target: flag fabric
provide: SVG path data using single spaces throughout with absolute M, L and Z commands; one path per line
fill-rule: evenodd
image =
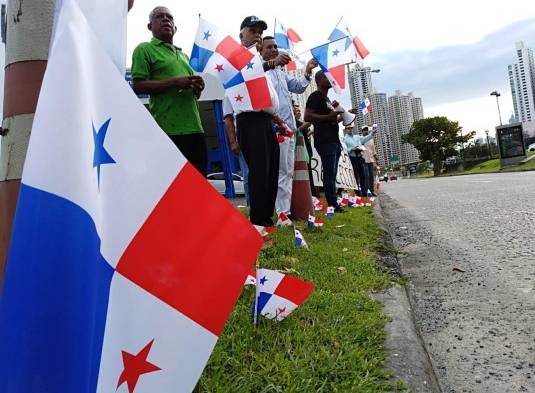
M 256 285 L 256 269 L 251 268 L 250 271 L 247 276 L 245 281 L 244 286 L 249 285 Z
M 337 200 L 338 205 L 341 207 L 346 207 L 348 203 L 348 200 L 342 197 L 338 197 Z
M 190 64 L 195 71 L 201 73 L 208 73 L 217 77 L 223 85 L 227 83 L 237 76 L 243 68 L 247 66 L 254 58 L 254 54 L 244 47 L 231 37 L 221 32 L 219 28 L 202 18 L 199 18 L 199 24 L 192 50 L 190 58 Z
M 228 97 L 234 111 L 237 112 L 259 110 L 273 106 L 270 91 L 269 82 L 263 70 L 263 63 L 256 48 L 247 49 L 252 56 L 249 61 L 240 72 L 237 73 L 234 78 L 224 84 L 225 94 Z
M 295 236 L 295 245 L 300 248 L 308 248 L 308 246 L 303 236 L 299 230 L 297 229 L 294 230 Z
M 293 51 L 296 44 L 302 41 L 301 37 L 291 28 L 287 29 L 284 27 L 280 21 L 276 19 L 275 21 L 274 36 L 278 49 L 280 49 L 289 51 Z
M 303 304 L 314 290 L 314 285 L 298 278 L 275 271 L 266 269 L 258 269 L 257 289 L 256 304 L 257 316 L 262 315 L 269 319 L 273 319 L 280 321 L 285 318 L 300 305 Z
M 313 228 L 318 228 L 323 226 L 324 224 L 324 222 L 318 218 L 312 215 L 309 215 L 308 218 L 307 223 L 308 221 L 308 227 L 312 229 Z
M 371 112 L 372 110 L 372 106 L 368 97 L 360 103 L 359 107 L 363 115 L 365 115 Z
M 357 205 L 357 197 L 355 196 L 350 196 L 348 200 L 348 206 L 352 207 L 356 207 Z
M 292 224 L 292 222 L 287 216 L 284 212 L 281 212 L 278 217 L 278 219 L 276 225 L 279 226 L 291 226 Z
M 339 94 L 345 89 L 346 79 L 346 61 L 344 53 L 345 53 L 345 43 L 344 39 L 339 39 L 339 40 L 322 45 L 315 48 L 311 49 L 311 53 L 324 73 L 331 83 L 333 90 Z
M 326 217 L 329 219 L 332 219 L 334 217 L 335 211 L 334 213 L 334 208 L 333 206 L 329 206 L 327 209 L 326 213 Z
M 379 129 L 379 128 L 378 124 L 375 123 L 371 125 L 370 128 L 373 131 L 378 131 Z
M 364 59 L 370 53 L 358 37 L 352 35 L 345 21 L 344 21 L 342 17 L 331 33 L 328 38 L 329 41 L 334 41 L 346 37 L 344 41 L 345 52 L 347 56 L 348 61 L 357 62 Z
M 323 210 L 323 205 L 321 201 L 321 200 L 314 196 L 312 197 L 312 201 L 315 211 L 319 211 Z
M 22 179 L 0 310 L 0 392 L 104 393 L 190 392 L 195 386 L 242 288 L 246 277 L 261 247 L 262 239 L 244 217 L 216 192 L 181 154 L 142 105 L 97 39 L 75 1 L 64 0 L 37 107 Z M 183 208 L 196 205 L 203 209 Z

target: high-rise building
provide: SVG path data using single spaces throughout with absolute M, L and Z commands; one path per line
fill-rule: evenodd
M 535 121 L 535 65 L 532 50 L 524 45 L 522 41 L 516 43 L 516 62 L 508 66 L 508 71 L 511 91 L 513 100 L 514 114 L 517 120 L 523 122 Z
M 373 92 L 373 88 L 371 76 L 371 67 L 362 67 L 358 64 L 354 64 L 349 70 L 349 74 L 348 76 L 352 105 L 354 108 L 358 108 L 359 104 Z M 370 123 L 369 114 L 363 115 L 361 111 L 356 112 L 355 127 L 360 130 L 361 127 Z
M 419 153 L 413 145 L 402 142 L 401 137 L 409 132 L 414 120 L 414 112 L 423 117 L 423 109 L 421 106 L 421 99 L 408 95 L 404 95 L 398 90 L 395 95 L 388 98 L 389 116 L 389 127 L 391 135 L 392 149 L 392 156 L 399 157 L 401 165 L 405 165 L 420 162 Z
M 391 134 L 389 124 L 388 101 L 385 93 L 371 93 L 369 97 L 372 107 L 372 111 L 369 115 L 371 125 L 372 124 L 377 124 L 378 128 L 378 132 L 374 136 L 374 140 L 377 152 L 378 160 L 378 165 L 382 167 L 387 167 L 391 164 L 390 159 L 392 155 L 391 139 Z

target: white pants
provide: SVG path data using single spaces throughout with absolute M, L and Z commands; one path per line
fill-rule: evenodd
M 286 213 L 290 213 L 293 179 L 295 155 L 295 135 L 291 139 L 285 138 L 284 143 L 279 143 L 280 151 L 278 182 L 278 189 L 275 207 L 278 214 L 282 212 Z

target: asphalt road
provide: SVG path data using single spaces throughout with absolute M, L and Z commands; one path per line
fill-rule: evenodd
M 381 202 L 384 215 L 397 247 L 403 252 L 400 259 L 403 272 L 411 278 L 409 285 L 416 321 L 444 392 L 535 392 L 535 172 L 477 175 L 421 180 L 405 180 L 383 183 Z

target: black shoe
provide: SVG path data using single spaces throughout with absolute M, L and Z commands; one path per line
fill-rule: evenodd
M 346 211 L 342 208 L 339 206 L 338 206 L 334 208 L 334 212 L 339 213 L 346 213 Z

